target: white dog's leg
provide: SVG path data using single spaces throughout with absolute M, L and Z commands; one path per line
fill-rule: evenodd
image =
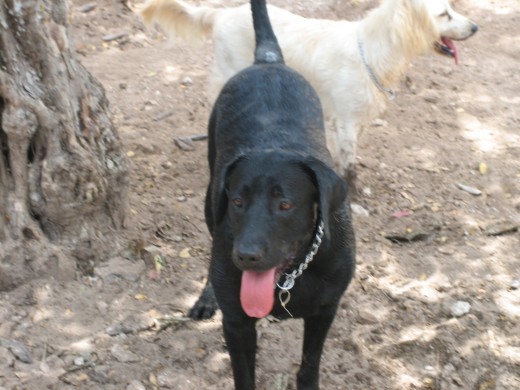
M 339 120 L 334 120 L 331 126 L 327 126 L 327 145 L 332 157 L 337 173 L 342 177 L 349 180 L 352 176 L 352 172 L 355 162 L 357 143 L 357 124 L 349 121 Z

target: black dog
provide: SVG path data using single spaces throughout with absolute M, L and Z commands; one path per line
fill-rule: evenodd
M 284 65 L 282 54 L 271 27 L 264 0 L 252 0 L 251 4 L 256 40 L 255 64 L 236 75 L 225 85 L 213 108 L 209 123 L 209 162 L 211 177 L 205 204 L 206 221 L 213 238 L 209 283 L 199 300 L 189 314 L 193 317 L 204 318 L 212 315 L 216 307 L 213 296 L 222 310 L 224 333 L 231 359 L 236 389 L 251 390 L 255 388 L 256 319 L 271 314 L 279 318 L 297 317 L 305 320 L 303 356 L 297 379 L 298 390 L 319 388 L 319 365 L 325 339 L 335 316 L 339 300 L 351 280 L 355 266 L 354 235 L 346 200 L 347 186 L 330 167 L 331 159 L 326 147 L 322 112 L 318 96 L 304 78 Z

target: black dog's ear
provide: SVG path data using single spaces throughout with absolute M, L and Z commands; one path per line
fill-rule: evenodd
M 321 217 L 324 223 L 324 228 L 325 236 L 330 237 L 330 231 L 329 216 L 337 210 L 345 201 L 347 194 L 347 183 L 337 175 L 334 170 L 318 159 L 312 157 L 308 157 L 303 161 L 303 165 L 310 174 L 314 181 L 318 189 L 319 199 L 318 201 Z
M 213 228 L 221 223 L 227 211 L 228 202 L 227 191 L 227 185 L 231 174 L 240 162 L 246 157 L 240 156 L 224 166 L 219 171 L 219 176 L 213 177 L 211 185 L 211 200 L 212 208 Z

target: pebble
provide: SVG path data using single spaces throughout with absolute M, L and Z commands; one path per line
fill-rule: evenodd
M 155 260 L 157 256 L 159 256 L 163 257 L 162 251 L 160 247 L 153 245 L 147 245 L 142 251 L 141 255 L 146 264 L 153 269 L 155 269 L 156 263 L 155 265 L 156 260 Z
M 200 384 L 196 383 L 196 377 L 190 376 L 174 370 L 170 369 L 166 369 L 157 374 L 157 383 L 161 389 L 165 388 L 169 389 L 182 390 L 190 390 L 201 389 Z
M 142 314 L 138 315 L 130 315 L 124 319 L 121 323 L 115 325 L 109 326 L 106 330 L 107 334 L 111 336 L 117 336 L 121 334 L 126 334 L 135 333 L 149 329 L 155 325 L 154 319 L 150 316 L 146 314 Z
M 63 371 L 64 372 L 65 363 L 62 359 L 55 355 L 51 355 L 44 361 L 46 362 L 42 362 L 49 371 L 50 372 L 59 372 Z
M 12 367 L 14 363 L 14 358 L 7 348 L 0 346 L 0 369 L 5 368 Z
M 137 362 L 141 360 L 140 357 L 118 344 L 115 344 L 111 349 L 111 353 L 115 359 L 122 363 L 126 363 Z
M 457 301 L 451 306 L 450 311 L 453 317 L 459 317 L 463 316 L 469 312 L 471 308 L 471 304 L 465 301 Z
M 439 253 L 446 255 L 451 255 L 455 253 L 455 250 L 452 248 L 442 247 L 440 247 L 437 249 Z
M 170 388 L 174 388 L 174 386 L 179 384 L 179 373 L 170 369 L 166 369 L 157 374 L 157 382 L 160 387 Z
M 192 77 L 187 76 L 182 79 L 181 84 L 185 86 L 192 85 L 193 83 L 192 79 L 190 78 Z
M 367 209 L 360 205 L 355 203 L 352 203 L 351 205 L 351 209 L 354 214 L 357 215 L 364 217 L 368 217 L 370 216 L 370 212 Z
M 374 314 L 374 310 L 366 308 L 360 308 L 358 312 L 358 323 L 363 324 L 375 324 L 379 323 L 379 321 L 378 317 Z
M 388 121 L 378 118 L 372 122 L 372 126 L 375 127 L 387 127 L 388 125 Z
M 102 301 L 98 301 L 96 304 L 96 306 L 98 310 L 101 314 L 106 314 L 108 311 L 108 305 L 106 302 Z
M 126 390 L 146 390 L 145 386 L 139 381 L 138 380 L 134 380 L 130 382 L 126 388 Z
M 211 372 L 217 374 L 223 374 L 230 369 L 230 363 L 229 354 L 225 353 L 215 353 L 208 357 L 205 363 L 204 367 Z
M 426 102 L 435 104 L 439 102 L 440 99 L 438 94 L 436 92 L 432 91 L 426 91 L 422 93 L 422 97 Z
M 520 289 L 520 280 L 516 279 L 515 279 L 511 281 L 510 285 L 510 289 L 512 290 L 516 290 Z
M 74 357 L 74 362 L 73 362 L 75 366 L 83 366 L 85 363 L 85 359 L 83 357 L 79 356 L 75 358 Z
M 24 363 L 31 364 L 32 362 L 32 358 L 30 354 L 25 345 L 20 342 L 15 340 L 11 340 L 0 338 L 0 347 L 4 347 L 11 351 L 15 358 Z
M 114 257 L 107 262 L 96 267 L 94 271 L 95 275 L 102 278 L 106 282 L 117 280 L 118 277 L 131 282 L 137 281 L 146 268 L 145 264 L 143 260 L 130 261 L 122 257 Z

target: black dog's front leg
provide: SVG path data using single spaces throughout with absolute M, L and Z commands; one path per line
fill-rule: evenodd
M 297 390 L 319 390 L 319 370 L 321 357 L 325 340 L 327 336 L 330 327 L 335 317 L 334 311 L 332 314 L 308 317 L 304 318 L 304 338 L 302 362 L 297 377 Z
M 236 390 L 255 390 L 255 369 L 256 347 L 256 330 L 255 326 L 256 320 L 248 317 L 240 320 L 228 320 L 224 315 L 223 324 L 224 334 L 231 360 Z
M 197 301 L 190 310 L 188 314 L 189 317 L 195 320 L 201 320 L 211 318 L 215 313 L 218 308 L 218 304 L 215 295 L 213 287 L 209 279 Z

